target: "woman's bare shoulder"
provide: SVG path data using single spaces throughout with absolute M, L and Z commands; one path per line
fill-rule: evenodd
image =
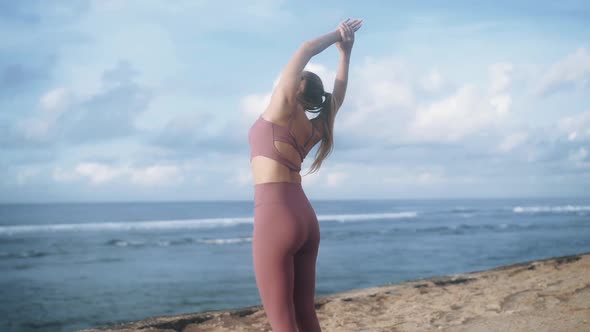
M 291 114 L 294 110 L 286 105 L 282 105 L 282 107 L 279 107 L 271 105 L 260 115 L 265 119 L 274 123 L 281 125 L 288 125 L 288 120 Z

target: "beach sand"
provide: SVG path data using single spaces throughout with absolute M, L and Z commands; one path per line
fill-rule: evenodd
M 561 257 L 506 266 L 486 271 L 474 272 L 388 285 L 339 293 L 315 299 L 318 314 L 323 332 L 338 331 L 458 331 L 462 332 L 493 331 L 509 332 L 514 331 L 590 331 L 590 253 L 580 255 Z M 233 310 L 214 311 L 182 315 L 154 317 L 143 320 L 82 331 L 87 332 L 111 331 L 124 332 L 140 331 L 148 332 L 247 331 L 271 331 L 261 306 L 255 306 Z

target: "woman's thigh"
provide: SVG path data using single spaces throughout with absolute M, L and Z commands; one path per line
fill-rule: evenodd
M 293 301 L 294 281 L 294 254 L 306 241 L 305 232 L 300 221 L 288 205 L 281 203 L 271 203 L 257 206 L 255 210 L 252 250 L 256 282 L 262 302 L 273 329 L 283 326 L 293 327 L 295 323 L 295 309 Z

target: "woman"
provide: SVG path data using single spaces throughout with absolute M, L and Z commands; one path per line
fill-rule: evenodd
M 333 126 L 335 117 L 343 102 L 346 91 L 351 50 L 354 42 L 354 33 L 362 26 L 362 20 L 347 20 L 340 24 L 336 30 L 306 42 L 300 46 L 284 69 L 267 108 L 253 124 L 247 134 L 251 150 L 251 165 L 254 181 L 254 222 L 252 252 L 256 282 L 267 317 L 274 332 L 292 331 L 309 332 L 321 331 L 314 307 L 315 271 L 320 238 L 318 221 L 314 210 L 302 189 L 300 172 L 303 161 L 308 153 L 317 142 L 322 141 L 309 172 L 316 171 L 333 148 Z M 332 94 L 324 91 L 321 79 L 314 73 L 303 70 L 310 59 L 335 43 L 341 53 L 340 62 Z M 320 114 L 309 121 L 304 111 Z

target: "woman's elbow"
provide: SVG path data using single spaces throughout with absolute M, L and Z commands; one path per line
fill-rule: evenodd
M 310 41 L 304 41 L 300 46 L 299 51 L 306 55 L 310 56 L 310 57 L 314 55 L 315 53 L 315 49 L 313 43 Z

